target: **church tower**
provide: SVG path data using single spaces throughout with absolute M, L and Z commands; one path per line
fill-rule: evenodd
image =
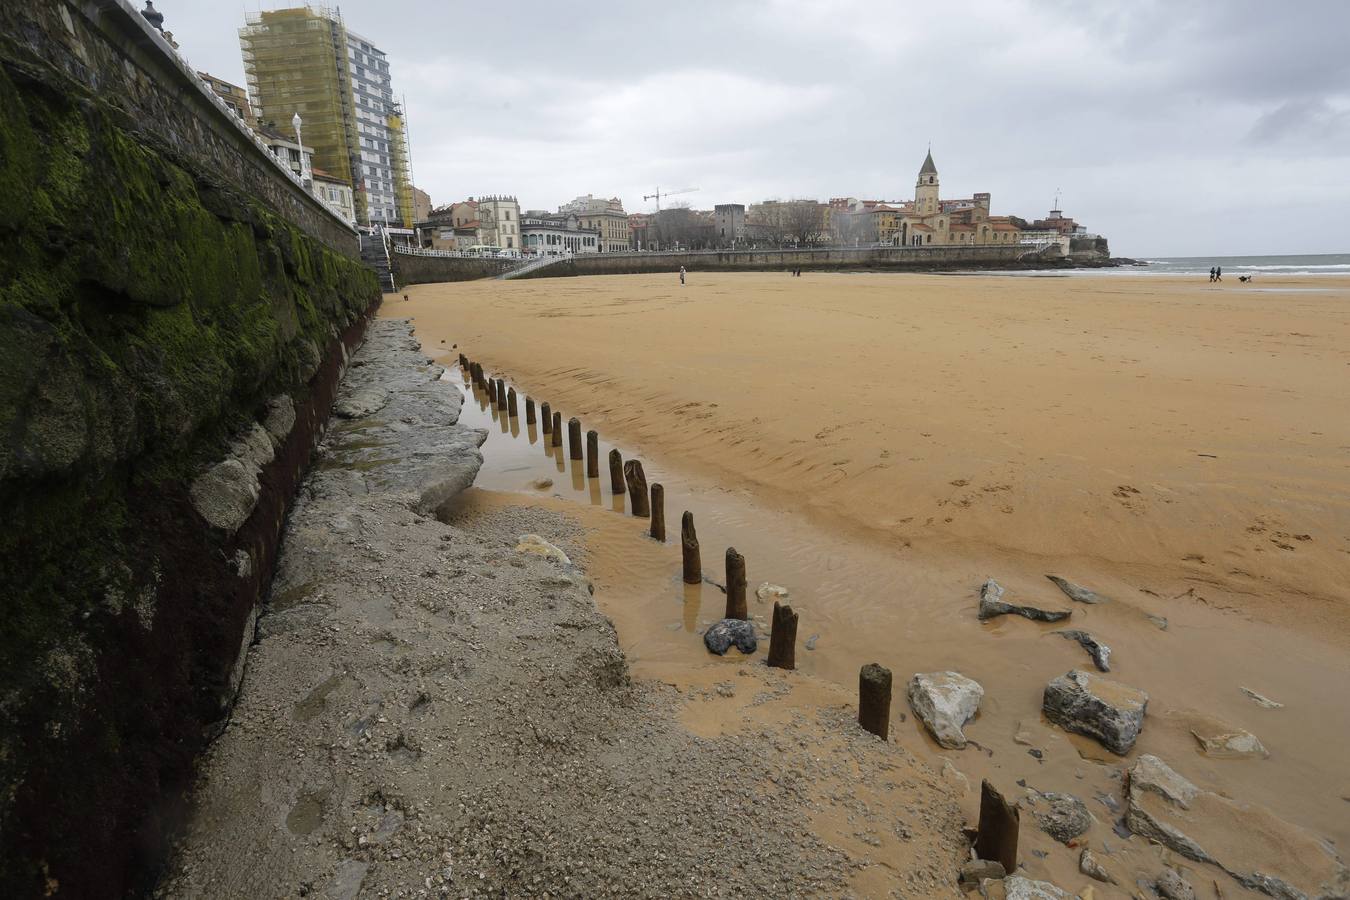
M 915 196 L 915 208 L 918 216 L 930 216 L 937 215 L 939 211 L 939 180 L 937 171 L 930 149 L 920 169 L 916 185 Z

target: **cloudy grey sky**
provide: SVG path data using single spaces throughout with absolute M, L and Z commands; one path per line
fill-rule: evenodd
M 656 188 L 701 188 L 680 198 L 699 208 L 771 198 L 907 198 L 930 140 L 946 197 L 990 190 L 995 214 L 1043 215 L 1059 188 L 1065 213 L 1109 237 L 1118 256 L 1350 252 L 1350 33 L 1350 3 L 1345 0 L 1128 0 L 1000 0 L 923 4 L 881 0 L 714 0 L 662 4 L 468 3 L 455 0 L 348 0 L 340 5 L 346 24 L 389 53 L 395 92 L 406 96 L 415 180 L 439 203 L 487 193 L 515 193 L 525 208 L 553 208 L 578 194 L 620 196 L 629 212 L 652 208 L 642 197 Z M 200 69 L 243 83 L 237 28 L 260 0 L 156 0 L 185 55 Z M 264 0 L 263 9 L 297 4 Z

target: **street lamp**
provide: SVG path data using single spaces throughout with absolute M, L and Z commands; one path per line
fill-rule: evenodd
M 308 181 L 309 177 L 306 171 L 303 143 L 301 137 L 302 118 L 297 111 L 293 116 L 292 123 L 295 133 L 300 165 L 300 176 L 303 181 Z

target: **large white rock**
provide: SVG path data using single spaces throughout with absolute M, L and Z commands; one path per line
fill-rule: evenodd
M 968 744 L 962 728 L 977 712 L 984 693 L 983 689 L 977 682 L 953 671 L 931 673 L 917 673 L 910 679 L 907 692 L 909 705 L 940 745 L 949 749 L 962 749 Z
M 1018 875 L 1013 875 L 1003 880 L 1004 894 L 1005 900 L 1069 900 L 1071 895 L 1049 882 L 1034 880 Z

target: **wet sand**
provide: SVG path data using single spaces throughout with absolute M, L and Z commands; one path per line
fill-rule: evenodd
M 1332 288 L 1328 293 L 1274 293 L 1286 283 L 1265 279 L 1258 294 L 1239 286 L 1146 277 L 961 277 L 882 275 L 696 275 L 682 292 L 674 277 L 629 276 L 416 286 L 392 312 L 417 316 L 422 332 L 449 330 L 476 358 L 645 454 L 700 471 L 794 509 L 807 509 L 918 556 L 936 549 L 981 556 L 996 552 L 1054 567 L 1090 567 L 1130 585 L 1148 578 L 1189 588 L 1256 618 L 1302 628 L 1350 648 L 1350 415 L 1350 279 L 1288 279 L 1288 286 Z
M 986 702 L 967 732 L 993 754 L 940 752 L 909 720 L 896 737 L 939 764 L 947 756 L 966 773 L 1084 794 L 1119 760 L 1039 722 L 1039 693 L 1047 679 L 1087 660 L 1078 647 L 1025 620 L 974 621 L 976 588 L 990 575 L 1009 587 L 1012 601 L 1076 610 L 1071 625 L 1090 628 L 1116 649 L 1113 677 L 1148 690 L 1154 699 L 1137 752 L 1157 753 L 1206 786 L 1257 802 L 1346 846 L 1345 781 L 1338 750 L 1350 734 L 1350 713 L 1339 700 L 1349 682 L 1346 602 L 1338 581 L 1348 561 L 1346 380 L 1350 286 L 1344 280 L 1306 279 L 1292 287 L 1332 288 L 1315 293 L 1251 292 L 1143 277 L 1055 278 L 734 275 L 696 277 L 688 288 L 645 277 L 422 286 L 386 311 L 415 317 L 426 350 L 448 351 L 450 343 L 644 459 L 650 478 L 667 484 L 668 529 L 685 507 L 699 515 L 706 570 L 720 577 L 721 549 L 732 542 L 750 558 L 750 580 L 787 583 L 802 614 L 801 639 L 820 634 L 817 650 L 797 652 L 803 672 L 849 688 L 861 663 L 876 659 L 897 672 L 896 714 L 906 709 L 901 684 L 914 671 L 957 668 L 986 685 Z M 593 541 L 598 595 L 638 673 L 677 682 L 709 664 L 696 633 L 721 613 L 715 588 L 685 589 L 678 581 L 678 550 L 642 543 L 635 521 L 608 515 Z M 501 424 L 479 484 L 523 491 L 542 471 L 554 472 L 555 492 L 603 509 L 623 503 L 529 440 L 519 422 Z M 1198 755 L 1186 725 L 1192 710 L 1213 714 L 1256 732 L 1273 752 L 1270 761 L 1215 761 Z M 1042 576 L 1059 573 L 1115 599 L 1103 608 L 1073 605 Z M 1240 693 L 1245 684 L 1287 703 L 1282 711 L 1261 710 Z M 1011 740 L 1019 725 L 1033 734 L 1043 762 Z M 1161 633 L 1143 614 L 1167 615 L 1172 624 Z M 1058 875 L 1062 863 L 1052 854 L 1043 874 Z

